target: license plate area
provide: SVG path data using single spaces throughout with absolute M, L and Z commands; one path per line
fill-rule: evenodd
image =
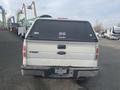
M 63 68 L 59 67 L 60 68 L 55 68 L 54 71 L 55 74 L 61 75 L 68 74 L 68 69 L 67 68 Z

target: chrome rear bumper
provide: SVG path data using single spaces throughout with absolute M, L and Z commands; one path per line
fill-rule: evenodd
M 21 66 L 21 70 L 22 74 L 23 75 L 38 76 L 50 78 L 73 78 L 88 77 L 92 77 L 96 75 L 97 75 L 98 71 L 99 73 L 99 68 L 97 67 L 85 67 L 87 68 L 83 67 L 56 67 L 42 66 Z M 55 69 L 57 68 L 63 68 L 67 69 L 67 73 L 63 74 L 60 75 L 55 73 Z

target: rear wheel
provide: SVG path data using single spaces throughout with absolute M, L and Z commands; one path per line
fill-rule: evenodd
M 25 38 L 25 34 L 21 37 L 24 39 Z
M 81 77 L 76 80 L 78 82 L 76 83 L 82 84 L 87 83 L 90 79 L 90 77 Z
M 41 78 L 41 76 L 35 75 L 31 76 L 36 79 L 37 78 Z
M 21 35 L 22 34 L 18 34 L 19 38 Z

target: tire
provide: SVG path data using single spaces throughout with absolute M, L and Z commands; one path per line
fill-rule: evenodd
M 23 40 L 25 37 L 26 36 L 22 36 Z
M 22 38 L 22 34 L 19 34 L 19 37 Z
M 31 77 L 36 78 L 41 78 L 43 76 L 34 75 Z
M 21 34 L 17 35 L 20 37 L 21 37 Z
M 87 83 L 90 79 L 90 77 L 81 77 L 75 81 L 79 84 L 83 84 Z

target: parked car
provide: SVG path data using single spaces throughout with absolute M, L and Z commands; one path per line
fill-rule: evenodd
M 25 37 L 26 31 L 27 33 L 26 27 L 18 27 L 18 36 L 19 36 L 23 38 Z
M 119 40 L 119 37 L 111 36 L 110 35 L 108 39 L 113 40 Z
M 98 40 L 93 29 L 91 25 L 88 21 L 66 20 L 48 19 L 37 19 L 31 27 L 27 33 L 23 43 L 23 64 L 21 67 L 22 76 L 23 75 L 38 76 L 50 78 L 73 78 L 78 79 L 81 77 L 91 77 L 96 76 L 99 70 L 98 63 L 99 51 Z
M 119 40 L 120 38 L 120 27 L 115 26 L 111 28 L 106 30 L 105 36 L 107 39 L 114 40 Z

